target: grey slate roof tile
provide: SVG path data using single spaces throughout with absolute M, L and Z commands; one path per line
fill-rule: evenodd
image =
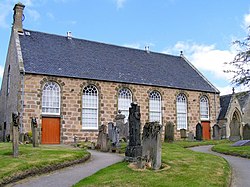
M 218 120 L 222 120 L 225 119 L 226 114 L 232 97 L 232 94 L 229 94 L 227 95 L 220 96 L 220 105 L 221 109 L 218 117 Z
M 107 44 L 80 39 L 73 38 L 68 40 L 66 36 L 61 36 L 34 31 L 26 30 L 25 31 L 30 33 L 30 35 L 19 35 L 20 40 L 25 69 L 26 73 L 49 75 L 77 78 L 111 81 L 126 83 L 131 83 L 184 89 L 211 92 L 219 92 L 209 83 L 180 56 L 176 56 L 152 52 L 148 53 L 143 50 L 134 49 Z

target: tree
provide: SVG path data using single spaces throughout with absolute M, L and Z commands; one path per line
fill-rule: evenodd
M 232 43 L 237 47 L 238 52 L 234 58 L 233 61 L 226 63 L 232 66 L 232 69 L 230 70 L 225 70 L 224 72 L 228 73 L 232 73 L 233 75 L 232 83 L 236 85 L 237 86 L 243 85 L 244 86 L 250 87 L 250 25 L 248 28 L 248 34 L 247 36 L 243 41 L 237 40 Z

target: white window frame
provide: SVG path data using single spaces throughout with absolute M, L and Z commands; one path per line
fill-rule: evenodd
M 176 98 L 177 116 L 177 130 L 184 129 L 188 130 L 187 129 L 187 98 L 183 93 L 179 93 L 181 94 L 178 94 Z
M 161 125 L 162 123 L 162 118 L 161 101 L 161 96 L 159 92 L 157 91 L 151 91 L 149 95 L 149 121 L 151 122 L 158 121 Z M 153 119 L 152 115 L 153 117 L 154 115 L 152 114 L 158 114 L 159 118 L 158 120 Z
M 118 110 L 122 111 L 121 112 L 121 114 L 125 115 L 125 122 L 129 121 L 128 120 L 129 114 L 129 108 L 131 107 L 132 99 L 132 95 L 131 91 L 127 88 L 122 88 L 118 90 Z
M 209 120 L 209 101 L 207 97 L 206 96 L 202 96 L 200 99 L 200 119 L 203 120 Z
M 98 130 L 98 124 L 99 118 L 98 120 L 99 112 L 99 93 L 97 88 L 93 85 L 87 85 L 89 86 L 84 87 L 82 94 L 82 129 L 89 130 Z M 92 126 L 88 125 L 88 120 L 90 121 L 91 119 L 89 118 L 90 117 L 85 118 L 84 113 L 84 111 L 91 111 L 91 110 L 96 112 L 96 114 L 95 118 L 91 118 L 93 119 L 91 120 L 95 119 L 96 119 L 94 126 Z M 92 101 L 88 100 L 91 99 L 92 99 Z M 87 92 L 89 93 L 86 93 Z M 96 100 L 93 100 L 94 99 Z M 86 101 L 88 102 L 85 102 Z
M 51 115 L 60 115 L 61 97 L 61 90 L 59 85 L 55 82 L 49 81 L 44 84 L 42 94 L 42 114 Z M 51 112 L 43 111 L 47 109 L 47 110 L 58 109 L 58 112 Z M 57 105 L 54 104 L 58 103 L 57 104 Z M 53 88 L 50 87 L 52 86 Z

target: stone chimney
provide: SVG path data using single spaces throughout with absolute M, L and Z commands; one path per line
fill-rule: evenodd
M 20 3 L 15 4 L 15 7 L 13 8 L 14 12 L 13 19 L 13 28 L 18 32 L 24 33 L 23 32 L 23 27 L 22 23 L 24 16 L 23 17 L 23 12 L 25 5 L 23 5 L 23 4 L 19 2 Z

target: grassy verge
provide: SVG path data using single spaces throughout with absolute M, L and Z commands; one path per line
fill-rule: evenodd
M 244 157 L 245 158 L 249 158 L 250 160 L 250 146 L 244 146 L 236 147 L 230 146 L 233 144 L 228 143 L 226 144 L 219 144 L 213 147 L 212 150 L 220 153 L 236 156 Z
M 35 174 L 40 172 L 38 171 L 45 171 L 43 172 L 50 171 L 56 169 L 55 167 L 60 168 L 64 166 L 63 163 L 68 164 L 75 160 L 80 160 L 88 156 L 90 154 L 83 150 L 77 149 L 67 148 L 59 146 L 42 146 L 34 148 L 30 145 L 19 145 L 19 154 L 18 158 L 13 158 L 12 153 L 12 143 L 0 143 L 0 185 L 11 181 L 16 179 L 25 177 L 26 174 Z
M 220 144 L 229 143 L 229 140 L 208 140 L 206 141 L 175 141 L 174 143 L 179 145 L 185 148 L 197 146 L 208 145 L 215 145 Z
M 186 186 L 190 186 L 194 187 L 199 186 L 226 186 L 229 184 L 230 168 L 227 162 L 222 158 L 212 155 L 201 153 L 191 151 L 186 149 L 181 146 L 174 143 L 163 143 L 162 148 L 162 161 L 167 166 L 163 169 L 158 171 L 148 170 L 136 171 L 128 167 L 128 163 L 124 162 L 118 163 L 106 168 L 87 178 L 82 180 L 74 186 L 169 186 L 173 187 Z

